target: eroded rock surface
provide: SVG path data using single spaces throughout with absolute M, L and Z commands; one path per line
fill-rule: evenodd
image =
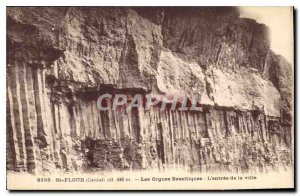
M 9 170 L 36 173 L 59 171 L 85 171 L 159 169 L 182 168 L 192 171 L 210 172 L 217 171 L 267 171 L 290 167 L 293 162 L 293 102 L 293 73 L 291 65 L 282 57 L 270 50 L 269 32 L 268 27 L 253 20 L 239 18 L 238 9 L 229 7 L 181 8 L 137 8 L 97 7 L 22 8 L 12 7 L 7 9 L 7 44 L 8 50 L 7 79 L 7 166 Z M 201 97 L 200 101 L 203 111 L 162 111 L 157 107 L 149 111 L 135 109 L 127 113 L 124 108 L 114 111 L 99 111 L 96 106 L 97 98 L 103 93 L 150 94 Z

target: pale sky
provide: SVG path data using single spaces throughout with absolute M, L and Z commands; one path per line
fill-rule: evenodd
M 293 22 L 292 7 L 240 7 L 240 17 L 249 18 L 255 19 L 258 23 L 263 23 L 270 27 L 271 33 L 271 48 L 275 53 L 280 54 L 286 58 L 288 62 L 293 63 Z

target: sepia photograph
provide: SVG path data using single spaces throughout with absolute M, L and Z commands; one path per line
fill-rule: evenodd
M 227 190 L 272 189 L 294 189 L 295 170 L 294 97 L 294 7 L 289 7 L 165 6 L 127 6 L 123 7 L 113 6 L 58 6 L 6 6 L 6 165 L 7 190 Z

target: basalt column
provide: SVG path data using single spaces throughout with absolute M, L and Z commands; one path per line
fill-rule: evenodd
M 25 139 L 25 135 L 24 126 L 22 105 L 21 100 L 20 79 L 19 80 L 20 70 L 19 63 L 16 61 L 14 61 L 13 64 L 8 67 L 9 76 L 7 77 L 8 93 L 8 102 L 10 107 L 9 108 L 10 115 L 8 115 L 8 119 L 10 116 L 11 127 L 9 128 L 11 128 L 10 132 L 12 132 L 13 137 L 15 136 L 17 140 L 17 148 L 15 148 L 16 161 L 15 164 L 16 165 L 15 169 L 18 171 L 27 171 L 27 155 Z
M 8 135 L 7 136 L 10 140 L 7 145 L 8 151 L 7 155 L 8 167 L 16 171 L 26 171 L 30 173 L 35 173 L 50 170 L 53 161 L 52 132 L 51 134 L 52 128 L 48 126 L 51 125 L 51 112 L 49 112 L 49 99 L 47 99 L 47 90 L 45 85 L 44 62 L 40 61 L 30 61 L 23 59 L 16 58 L 16 60 L 11 60 L 7 67 L 7 107 L 8 111 L 7 120 Z
M 51 117 L 51 113 L 49 113 L 49 111 L 46 107 L 46 102 L 47 103 L 46 99 L 47 93 L 46 95 L 45 80 L 45 69 L 44 71 L 45 66 L 41 63 L 41 64 L 36 63 L 35 65 L 34 63 L 33 74 L 33 83 L 34 89 L 35 103 L 37 115 L 37 126 L 38 130 L 37 134 L 37 138 L 39 142 L 40 156 L 40 158 L 42 165 L 43 170 L 50 170 L 53 166 L 53 146 L 51 130 L 49 126 Z

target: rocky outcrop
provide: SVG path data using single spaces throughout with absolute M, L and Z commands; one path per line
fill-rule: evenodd
M 268 171 L 292 165 L 293 153 L 292 144 L 293 138 L 292 67 L 285 59 L 271 52 L 267 26 L 250 19 L 240 19 L 238 10 L 232 7 L 178 8 L 163 7 L 159 8 L 75 7 L 59 8 L 7 7 L 7 163 L 8 170 L 35 173 L 61 171 L 82 171 L 127 170 L 181 168 L 191 171 Z M 142 108 L 127 112 L 124 108 L 113 111 L 99 111 L 96 106 L 97 98 L 104 93 L 133 95 L 137 93 L 145 95 L 151 94 L 175 96 L 199 96 L 203 111 L 192 111 L 168 110 L 162 111 L 157 107 L 147 111 Z

